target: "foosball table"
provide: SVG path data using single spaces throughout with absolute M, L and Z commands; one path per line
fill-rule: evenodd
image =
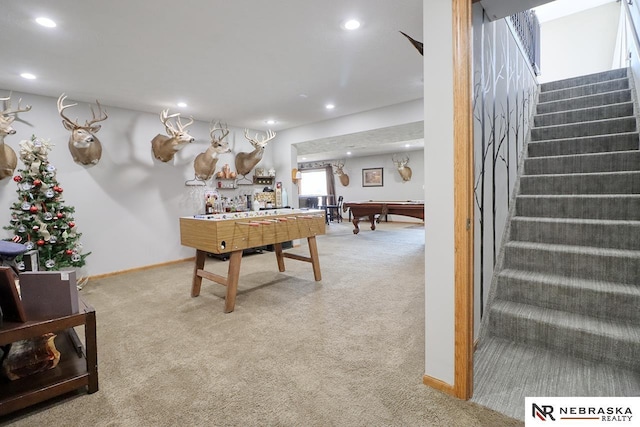
M 200 294 L 202 279 L 207 279 L 219 284 L 226 286 L 225 313 L 234 311 L 241 261 L 244 250 L 273 244 L 279 271 L 285 272 L 284 258 L 288 258 L 311 263 L 315 280 L 320 282 L 321 276 L 316 237 L 325 233 L 325 212 L 321 210 L 291 209 L 275 209 L 273 210 L 190 216 L 180 218 L 180 226 L 181 244 L 196 249 L 195 263 L 192 283 L 191 296 L 196 298 Z M 230 253 L 227 277 L 203 270 L 207 253 L 218 254 Z M 309 252 L 309 257 L 283 252 L 282 243 L 307 237 Z

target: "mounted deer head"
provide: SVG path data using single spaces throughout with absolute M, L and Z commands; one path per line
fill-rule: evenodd
M 411 181 L 412 171 L 407 165 L 409 161 L 409 157 L 406 155 L 399 160 L 395 154 L 392 156 L 392 160 L 404 182 Z
M 226 153 L 231 151 L 228 142 L 223 140 L 229 133 L 226 123 L 223 128 L 220 122 L 216 122 L 210 129 L 211 146 L 206 151 L 197 155 L 194 161 L 195 177 L 200 180 L 207 181 L 213 176 L 218 159 L 218 154 Z M 219 137 L 215 136 L 216 131 L 220 131 Z
M 194 142 L 195 139 L 184 130 L 195 121 L 191 117 L 188 123 L 183 125 L 180 120 L 180 113 L 168 114 L 169 109 L 164 109 L 160 115 L 160 120 L 165 126 L 168 136 L 159 134 L 151 141 L 153 153 L 155 158 L 163 162 L 167 162 L 173 159 L 175 153 L 188 144 Z M 173 117 L 177 118 L 176 123 L 177 129 L 169 122 Z
M 341 185 L 345 187 L 349 185 L 349 177 L 346 173 L 345 174 L 343 169 L 344 167 L 344 162 L 345 161 L 341 160 L 334 163 L 332 163 L 332 167 L 336 168 L 335 169 L 334 174 L 336 174 L 339 178 Z
M 258 134 L 252 139 L 248 134 L 248 129 L 244 129 L 244 133 L 245 137 L 255 149 L 250 153 L 241 152 L 236 155 L 235 160 L 236 171 L 240 175 L 246 176 L 256 165 L 262 158 L 266 144 L 276 136 L 275 132 L 268 130 L 265 137 L 258 141 Z
M 96 101 L 99 117 L 97 117 L 93 107 L 90 107 L 92 114 L 92 119 L 86 121 L 84 126 L 79 125 L 78 121 L 73 121 L 64 115 L 64 110 L 77 105 L 77 103 L 64 105 L 66 96 L 63 92 L 58 99 L 57 104 L 58 111 L 61 117 L 64 126 L 71 134 L 69 139 L 68 146 L 74 161 L 79 164 L 86 165 L 94 165 L 98 163 L 101 157 L 102 151 L 101 143 L 95 135 L 101 128 L 101 125 L 96 125 L 95 123 L 106 120 L 108 117 L 97 100 Z
M 18 108 L 12 110 L 10 101 L 11 95 L 5 98 L 0 98 L 3 102 L 3 108 L 0 112 L 0 180 L 13 175 L 14 171 L 17 166 L 17 157 L 15 151 L 3 142 L 7 135 L 12 135 L 16 133 L 15 129 L 11 126 L 18 113 L 29 111 L 32 107 L 27 105 L 24 109 L 20 107 L 21 98 L 18 102 Z

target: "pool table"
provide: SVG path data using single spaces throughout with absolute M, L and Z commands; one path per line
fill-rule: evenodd
M 353 217 L 352 223 L 354 224 L 353 234 L 359 234 L 359 223 L 362 218 L 367 217 L 371 224 L 371 231 L 376 229 L 375 223 L 380 221 L 381 216 L 390 214 L 407 216 L 424 220 L 424 201 L 369 201 L 360 202 L 345 202 L 343 205 L 343 212 L 350 210 Z

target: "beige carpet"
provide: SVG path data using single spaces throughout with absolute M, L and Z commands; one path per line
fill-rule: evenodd
M 82 297 L 95 307 L 97 313 L 100 391 L 92 395 L 77 394 L 33 410 L 18 413 L 0 424 L 23 426 L 45 425 L 90 426 L 516 426 L 522 423 L 477 405 L 453 398 L 422 385 L 424 366 L 424 228 L 416 224 L 382 223 L 374 233 L 364 226 L 358 236 L 353 235 L 351 223 L 329 224 L 326 235 L 317 238 L 323 281 L 315 282 L 310 264 L 286 259 L 287 272 L 279 273 L 273 252 L 244 256 L 235 312 L 223 314 L 224 287 L 205 280 L 199 298 L 190 298 L 192 263 L 183 263 L 91 281 L 81 292 Z M 206 269 L 226 275 L 227 263 L 208 257 Z M 306 243 L 289 251 L 307 255 Z

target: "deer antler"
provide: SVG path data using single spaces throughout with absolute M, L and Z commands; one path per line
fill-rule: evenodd
M 180 132 L 184 132 L 184 129 L 194 123 L 194 121 L 193 117 L 190 117 L 190 121 L 183 125 L 181 122 L 179 114 L 176 121 Z
M 255 137 L 251 138 L 248 134 L 248 129 L 245 129 L 244 132 L 245 138 L 250 141 L 253 146 L 261 146 L 261 147 L 265 146 L 267 142 L 275 138 L 276 134 L 272 130 L 268 130 L 265 137 L 261 139 L 263 140 L 258 141 L 257 137 L 258 139 L 259 134 L 257 132 Z
M 161 121 L 165 127 L 166 130 L 169 134 L 174 135 L 178 133 L 178 130 L 175 129 L 173 125 L 169 122 L 170 119 L 175 117 L 179 117 L 180 113 L 176 113 L 169 115 L 168 113 L 169 109 L 166 109 L 161 111 L 160 118 Z
M 223 140 L 229 133 L 229 131 L 226 123 L 225 122 L 224 127 L 219 121 L 214 124 L 212 121 L 212 126 L 210 129 L 210 136 L 212 140 L 212 141 L 219 142 Z M 221 135 L 220 137 L 216 139 L 214 135 L 216 131 L 221 131 Z
M 408 155 L 404 155 L 400 161 L 395 153 L 392 156 L 392 160 L 395 165 L 398 166 L 404 166 L 409 163 L 409 159 Z
M 60 115 L 63 119 L 64 122 L 75 128 L 77 128 L 81 127 L 77 122 L 77 120 L 73 121 L 64 115 L 63 111 L 66 109 L 77 105 L 77 103 L 70 104 L 66 105 L 63 105 L 64 101 L 67 97 L 63 92 L 58 99 L 57 103 L 57 107 Z
M 21 105 L 21 98 L 19 99 L 18 104 L 18 108 L 14 110 L 11 110 L 11 94 L 6 98 L 0 98 L 4 103 L 3 111 L 0 112 L 0 116 L 3 116 L 12 114 L 14 115 L 21 112 L 25 112 L 30 110 L 31 106 L 27 105 L 25 108 L 21 108 L 20 103 Z
M 98 107 L 98 113 L 102 116 L 97 118 L 94 110 L 92 106 L 90 107 L 92 114 L 93 118 L 91 120 L 87 120 L 85 124 L 85 128 L 90 128 L 93 133 L 100 129 L 100 125 L 94 126 L 94 122 L 95 123 L 106 120 L 108 118 L 107 113 L 103 111 L 101 106 L 98 100 L 95 101 Z

